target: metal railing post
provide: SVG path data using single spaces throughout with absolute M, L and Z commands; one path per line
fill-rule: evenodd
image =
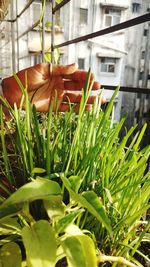
M 12 71 L 15 72 L 16 72 L 16 62 L 15 47 L 15 27 L 14 22 L 11 22 L 11 39 L 12 55 Z M 14 11 L 14 2 L 12 1 L 10 9 L 11 9 L 11 18 L 13 21 Z
M 53 12 L 55 4 L 55 0 L 52 0 L 52 22 L 51 37 L 51 62 L 54 63 L 54 39 L 55 25 L 55 12 Z
M 17 41 L 16 39 L 17 45 L 17 71 L 19 71 L 19 41 L 18 36 L 19 36 L 18 21 L 18 0 L 16 0 L 16 29 Z
M 145 49 L 144 64 L 144 69 L 142 83 L 142 87 L 143 87 L 147 88 L 148 80 L 149 67 L 150 53 L 150 23 L 148 23 L 148 29 L 147 40 Z M 139 126 L 142 127 L 142 119 L 141 119 L 143 116 L 144 111 L 144 107 L 146 96 L 142 94 L 140 98 L 140 102 L 139 115 L 139 119 L 140 121 Z
M 46 61 L 45 60 L 45 56 L 44 58 L 45 52 L 45 12 L 43 12 L 42 25 L 42 62 Z M 42 3 L 42 8 L 45 8 L 44 1 Z

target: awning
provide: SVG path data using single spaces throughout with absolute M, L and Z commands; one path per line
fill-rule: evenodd
M 105 43 L 104 41 L 99 43 L 100 42 L 91 41 L 93 40 L 87 40 L 94 45 L 98 46 L 99 50 L 98 54 L 97 52 L 97 57 L 107 57 L 116 58 L 120 58 L 129 53 L 126 52 L 128 51 L 122 50 L 124 49 L 119 49 L 115 44 L 107 43 L 109 42 Z
M 100 3 L 100 6 L 104 8 L 107 7 L 113 8 L 121 10 L 128 9 L 129 7 L 129 5 L 119 4 L 119 5 L 110 1 L 108 2 L 104 2 Z

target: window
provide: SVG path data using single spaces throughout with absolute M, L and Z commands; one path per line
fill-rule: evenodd
M 139 80 L 143 80 L 144 76 L 144 71 L 141 71 L 139 74 Z M 147 79 L 150 80 L 150 74 L 148 74 Z
M 133 4 L 132 2 L 132 12 L 134 13 L 138 13 L 140 10 L 140 3 L 138 3 L 134 2 Z
M 100 68 L 100 72 L 109 73 L 115 73 L 116 63 L 117 59 L 116 58 L 102 57 L 101 60 Z
M 117 24 L 120 23 L 121 19 L 121 10 L 119 9 L 115 9 L 107 7 L 106 7 L 104 11 L 104 23 L 105 27 L 109 27 Z
M 144 36 L 147 36 L 148 34 L 148 29 L 144 29 Z
M 141 55 L 141 59 L 144 59 L 145 57 L 145 51 L 142 51 Z
M 139 74 L 139 80 L 143 80 L 143 72 L 142 70 Z
M 85 58 L 78 58 L 78 63 L 79 69 L 85 69 Z
M 88 9 L 80 8 L 80 24 L 83 25 L 87 25 L 88 21 Z

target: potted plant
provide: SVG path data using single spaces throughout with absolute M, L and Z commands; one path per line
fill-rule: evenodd
M 74 107 L 70 107 L 70 111 L 64 114 L 53 113 L 51 107 L 48 114 L 40 115 L 29 101 L 25 90 L 23 88 L 26 105 L 26 112 L 22 112 L 22 107 L 18 110 L 15 105 L 13 110 L 5 100 L 2 100 L 12 113 L 12 121 L 4 122 L 2 107 L 0 111 L 1 129 L 0 128 L 1 144 L 0 160 L 1 164 L 0 194 L 0 229 L 1 233 L 0 244 L 0 265 L 6 267 L 17 266 L 38 267 L 65 266 L 77 267 L 112 266 L 142 266 L 141 257 L 144 263 L 149 261 L 148 256 L 139 249 L 143 242 L 149 242 L 149 223 L 146 217 L 144 216 L 149 207 L 150 177 L 150 172 L 146 170 L 150 152 L 150 146 L 140 149 L 140 144 L 146 128 L 145 124 L 140 132 L 135 133 L 131 143 L 127 146 L 128 139 L 135 131 L 136 125 L 126 132 L 121 141 L 119 135 L 124 123 L 126 115 L 117 123 L 113 123 L 110 118 L 114 100 L 119 89 L 118 87 L 105 111 L 102 112 L 99 99 L 94 103 L 92 111 L 85 112 L 85 105 L 90 93 L 89 77 L 83 92 L 79 114 L 74 113 Z M 140 254 L 140 261 L 137 260 Z

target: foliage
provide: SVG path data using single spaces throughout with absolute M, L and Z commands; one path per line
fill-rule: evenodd
M 22 111 L 22 103 L 19 110 L 15 105 L 13 110 L 4 99 L 3 101 L 10 110 L 12 118 L 9 122 L 4 121 L 2 107 L 0 113 L 1 127 L 0 131 L 1 141 L 0 168 L 1 172 L 0 183 L 0 230 L 1 234 L 0 245 L 0 259 L 3 265 L 6 264 L 6 256 L 9 250 L 12 256 L 12 262 L 5 266 L 48 266 L 56 266 L 64 257 L 67 261 L 67 265 L 73 267 L 96 266 L 99 261 L 103 266 L 107 266 L 107 261 L 113 262 L 112 267 L 121 264 L 132 266 L 143 266 L 137 260 L 136 253 L 140 254 L 148 262 L 148 256 L 143 254 L 139 249 L 142 242 L 149 242 L 149 223 L 144 215 L 150 206 L 149 202 L 150 186 L 150 173 L 147 169 L 147 164 L 150 152 L 150 146 L 140 149 L 140 144 L 146 129 L 146 124 L 141 131 L 134 134 L 134 138 L 127 147 L 127 143 L 130 137 L 135 131 L 136 126 L 132 127 L 120 141 L 119 134 L 123 126 L 126 116 L 114 125 L 110 119 L 114 100 L 118 92 L 117 88 L 107 108 L 102 112 L 100 105 L 100 100 L 97 99 L 90 112 L 85 112 L 85 105 L 91 90 L 88 77 L 84 90 L 80 106 L 79 114 L 74 113 L 74 106 L 70 105 L 70 111 L 65 113 L 52 112 L 51 107 L 48 114 L 38 114 L 35 108 L 29 101 L 26 91 L 22 88 L 24 93 L 22 101 L 26 100 L 26 112 Z
M 42 10 L 40 16 L 39 29 L 40 39 L 41 49 L 42 47 L 43 40 L 42 33 L 43 21 L 46 5 L 46 0 L 43 0 L 42 3 Z M 51 48 L 50 46 L 45 52 L 44 50 L 44 58 L 45 62 L 51 63 L 52 61 L 52 52 L 50 52 Z M 60 53 L 58 48 L 54 48 L 53 55 L 53 59 L 55 64 L 58 64 L 59 62 L 60 57 Z M 51 34 L 53 24 L 51 23 L 53 22 L 47 21 L 46 21 L 44 26 L 49 32 Z M 56 4 L 60 4 L 62 0 L 57 0 L 56 3 Z
M 59 4 L 63 1 L 61 0 L 55 0 L 56 3 Z

